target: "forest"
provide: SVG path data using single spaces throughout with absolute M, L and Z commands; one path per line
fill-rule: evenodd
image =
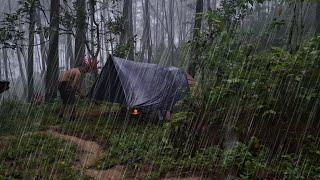
M 0 179 L 186 179 L 240 180 L 255 179 L 320 179 L 320 0 L 0 0 L 0 82 Z

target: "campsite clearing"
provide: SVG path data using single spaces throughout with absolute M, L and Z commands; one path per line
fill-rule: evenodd
M 267 177 L 282 176 L 278 173 L 285 173 L 288 166 L 282 163 L 291 164 L 290 155 L 275 160 L 276 164 L 271 164 L 272 168 L 266 168 L 267 156 L 268 149 L 264 146 L 250 142 L 259 148 L 252 149 L 251 144 L 241 144 L 235 151 L 225 152 L 216 145 L 208 145 L 204 148 L 199 148 L 193 152 L 188 150 L 188 143 L 181 144 L 187 151 L 177 147 L 181 141 L 172 141 L 172 132 L 180 132 L 180 138 L 184 139 L 183 133 L 178 129 L 189 114 L 185 113 L 173 114 L 173 120 L 162 125 L 140 121 L 124 121 L 119 114 L 120 109 L 109 104 L 105 105 L 94 111 L 84 104 L 80 103 L 79 119 L 72 121 L 65 119 L 58 119 L 54 112 L 58 108 L 56 104 L 49 104 L 29 107 L 29 105 L 15 102 L 4 102 L 0 111 L 6 111 L 6 114 L 0 114 L 2 119 L 1 134 L 0 145 L 5 148 L 0 150 L 0 178 L 8 178 L 31 177 L 47 178 L 53 173 L 56 179 L 71 179 L 86 178 L 102 179 L 102 177 L 121 177 L 130 179 L 136 177 L 142 179 L 176 178 L 183 179 L 209 178 L 224 179 L 228 169 L 234 168 L 234 163 L 239 165 L 242 173 L 250 173 L 257 172 L 260 177 Z M 309 151 L 313 152 L 315 145 L 320 141 L 316 139 L 310 139 Z M 217 139 L 218 133 L 214 132 L 211 139 Z M 19 129 L 15 124 L 20 124 Z M 12 106 L 16 107 L 13 112 Z M 218 139 L 212 142 L 219 142 Z M 218 124 L 215 129 L 219 129 Z

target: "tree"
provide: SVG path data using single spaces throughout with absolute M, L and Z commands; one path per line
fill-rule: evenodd
M 27 81 L 25 76 L 24 69 L 22 63 L 21 53 L 19 49 L 21 48 L 19 46 L 16 50 L 17 57 L 19 68 L 19 70 L 23 86 L 23 93 L 27 92 L 26 88 L 27 86 Z
M 43 69 L 42 68 L 41 75 L 42 78 L 45 73 L 45 69 L 47 57 L 47 48 L 45 43 L 46 39 L 45 38 L 45 34 L 44 30 L 42 26 L 40 13 L 40 9 L 38 8 L 37 7 L 35 14 L 36 12 L 35 22 L 37 27 L 37 31 L 41 31 L 38 34 L 40 39 L 40 43 L 41 59 L 43 61 L 41 61 Z
M 174 26 L 174 11 L 175 5 L 174 7 L 174 2 L 173 0 L 169 0 L 169 6 L 168 23 L 168 52 L 169 50 L 168 62 L 173 63 L 173 57 L 175 45 L 174 44 L 175 33 Z
M 104 31 L 102 32 L 107 33 L 105 32 L 110 29 L 107 28 L 106 18 L 109 22 L 110 18 L 109 4 L 107 0 L 103 0 L 103 7 L 104 5 L 103 12 L 103 17 L 105 18 L 100 18 L 104 20 L 103 23 Z M 112 33 L 108 33 L 109 36 L 108 37 L 105 33 L 104 37 L 104 41 L 106 50 L 106 54 L 109 54 L 108 47 L 108 42 L 110 43 L 111 53 L 112 55 L 113 53 L 113 40 Z
M 196 52 L 197 44 L 198 40 L 199 40 L 201 28 L 202 20 L 203 4 L 203 0 L 197 0 L 196 7 L 195 18 L 193 36 L 193 44 L 192 51 L 195 52 Z M 196 66 L 198 59 L 197 53 L 193 53 L 190 64 L 189 63 L 188 72 L 189 74 L 194 77 L 196 72 Z
M 2 73 L 1 64 L 1 60 L 0 62 L 0 81 L 2 78 Z
M 58 78 L 59 66 L 59 51 L 58 53 L 59 45 L 59 11 L 60 5 L 59 1 L 55 0 L 51 0 L 50 15 L 50 24 L 49 45 L 49 50 L 47 62 L 47 69 L 45 85 L 46 85 L 46 90 L 45 99 L 47 102 L 52 100 L 52 99 L 56 97 L 57 91 Z
M 28 51 L 27 70 L 28 90 L 28 92 L 27 101 L 30 102 L 32 101 L 33 95 L 34 82 L 33 75 L 33 63 L 34 54 L 33 56 L 34 46 L 34 40 L 35 22 L 35 14 L 36 4 L 36 0 L 30 0 L 29 2 L 29 6 L 28 11 L 30 24 L 29 25 L 29 35 L 28 42 L 29 40 L 28 47 Z
M 91 27 L 90 32 L 91 30 L 91 45 L 86 44 L 88 51 L 89 52 L 92 59 L 97 60 L 97 58 L 99 54 L 101 48 L 99 24 L 97 22 L 95 18 L 95 10 L 96 2 L 95 0 L 91 0 L 89 1 L 90 9 L 90 13 Z M 93 77 L 93 82 L 94 82 L 98 75 L 98 71 L 96 70 L 95 69 L 92 73 Z M 95 42 L 95 38 L 94 31 L 96 31 L 96 44 Z M 95 47 L 96 46 L 98 47 Z
M 100 41 L 100 30 L 99 25 L 96 20 L 95 17 L 95 10 L 96 2 L 95 0 L 91 0 L 89 1 L 90 7 L 90 11 L 91 27 L 90 32 L 91 30 L 91 43 L 90 47 L 86 42 L 87 49 L 90 54 L 90 55 L 93 59 L 97 59 L 99 53 L 101 48 Z M 94 35 L 94 30 L 97 33 L 95 34 Z M 96 37 L 96 43 L 95 40 L 95 35 Z
M 3 49 L 3 56 L 4 66 L 5 76 L 5 80 L 9 81 L 7 80 L 9 80 L 8 73 L 8 55 L 7 48 L 3 48 L 2 51 Z M 9 13 L 11 13 L 11 2 L 8 0 L 8 3 Z
M 8 65 L 8 53 L 6 48 L 4 48 L 2 49 L 3 55 L 4 68 L 5 80 L 9 80 Z
M 86 1 L 84 0 L 76 0 L 76 26 L 75 45 L 75 64 L 71 64 L 72 67 L 77 66 L 81 66 L 83 63 L 84 58 L 85 54 L 86 34 Z
M 147 51 L 147 58 L 148 62 L 151 62 L 152 54 L 151 34 L 150 25 L 150 21 L 149 4 L 149 0 L 144 0 L 144 26 L 142 38 L 142 45 L 141 60 L 144 59 L 145 55 L 145 51 Z
M 65 17 L 66 17 L 66 21 L 68 24 L 66 25 L 66 29 L 68 32 L 66 36 L 67 36 L 66 40 L 65 44 L 66 42 L 66 52 L 65 56 L 66 64 L 66 68 L 70 68 L 71 67 L 75 64 L 74 61 L 74 56 L 72 48 L 73 47 L 72 44 L 72 34 L 69 32 L 72 32 L 71 20 L 72 18 L 70 14 L 68 13 L 70 12 L 66 12 Z
M 124 18 L 123 27 L 120 37 L 120 46 L 128 46 L 128 59 L 134 60 L 134 41 L 133 28 L 132 9 L 132 0 L 124 0 L 123 11 L 123 20 Z
M 320 3 L 319 1 L 316 5 L 316 15 L 315 20 L 316 34 L 320 35 Z

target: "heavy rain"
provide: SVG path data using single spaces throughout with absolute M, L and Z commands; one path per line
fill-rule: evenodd
M 316 0 L 0 0 L 0 179 L 211 179 L 215 180 L 250 179 L 320 179 L 320 2 Z

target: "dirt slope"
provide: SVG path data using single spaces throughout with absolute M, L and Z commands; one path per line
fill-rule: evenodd
M 80 170 L 84 175 L 91 177 L 98 180 L 112 180 L 123 179 L 124 172 L 125 168 L 122 166 L 116 166 L 110 169 L 106 170 L 97 170 L 92 168 L 103 153 L 104 151 L 102 147 L 97 143 L 93 141 L 86 140 L 73 136 L 62 134 L 52 129 L 48 131 L 47 132 L 47 133 L 55 137 L 69 142 L 77 146 L 78 150 L 78 160 L 80 160 L 75 163 L 75 168 Z

